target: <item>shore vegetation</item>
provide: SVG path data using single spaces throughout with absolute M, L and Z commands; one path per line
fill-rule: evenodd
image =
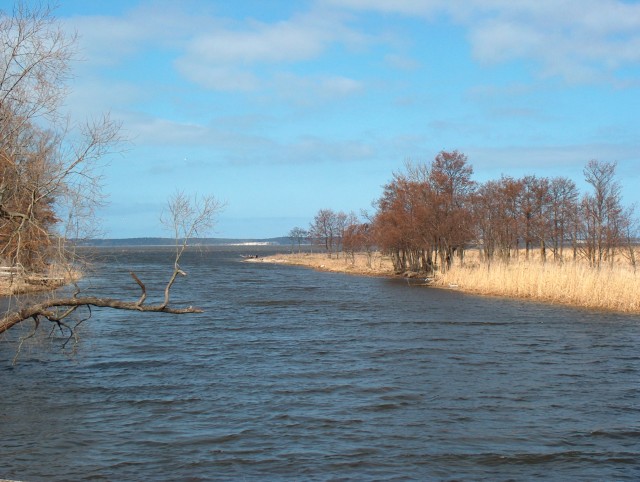
M 413 279 L 412 284 L 447 289 L 454 289 L 473 294 L 523 299 L 540 302 L 628 313 L 640 313 L 640 285 L 637 274 L 624 260 L 596 269 L 583 260 L 556 262 L 541 262 L 539 251 L 531 251 L 527 260 L 524 254 L 508 262 L 497 261 L 490 264 L 480 260 L 481 250 L 470 249 L 464 262 L 455 261 L 445 273 L 437 272 L 429 274 L 422 272 L 396 272 L 392 258 L 379 252 L 367 253 L 362 252 L 328 258 L 326 254 L 308 252 L 281 254 L 247 260 L 253 262 L 284 264 L 309 267 L 317 270 L 367 276 L 402 277 Z
M 476 293 L 514 297 L 626 312 L 638 312 L 639 289 L 637 276 L 640 230 L 633 206 L 624 206 L 614 161 L 588 160 L 583 170 L 586 191 L 581 193 L 574 180 L 564 177 L 540 177 L 532 173 L 519 178 L 505 176 L 480 183 L 473 179 L 473 169 L 465 154 L 455 151 L 440 151 L 430 163 L 406 163 L 403 171 L 394 173 L 375 203 L 373 213 L 350 214 L 325 208 L 319 210 L 306 231 L 298 227 L 291 231 L 292 248 L 300 250 L 302 233 L 306 233 L 306 240 L 323 251 L 327 259 L 321 262 L 305 255 L 288 261 L 318 268 L 370 274 L 391 274 L 419 278 L 434 286 L 453 287 Z M 342 257 L 344 266 L 339 270 L 330 259 Z M 385 262 L 373 263 L 374 257 Z

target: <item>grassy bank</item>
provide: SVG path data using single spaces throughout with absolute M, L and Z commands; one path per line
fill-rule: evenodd
M 455 265 L 445 274 L 437 274 L 431 286 L 457 289 L 474 294 L 526 299 L 627 313 L 640 313 L 640 274 L 635 274 L 627 265 L 621 264 L 595 269 L 580 261 L 559 263 L 552 262 L 542 263 L 535 258 L 531 261 L 521 260 L 508 263 L 495 262 L 490 265 L 479 263 L 471 254 L 464 265 Z M 319 270 L 374 276 L 394 276 L 391 260 L 377 253 L 373 255 L 370 262 L 366 254 L 357 254 L 354 260 L 343 258 L 329 258 L 324 254 L 303 253 L 271 256 L 255 261 L 307 266 Z
M 477 294 L 529 299 L 552 303 L 564 304 L 589 308 L 610 310 L 629 313 L 640 313 L 640 286 L 638 276 L 624 266 L 604 267 L 598 270 L 580 262 L 567 262 L 562 264 L 519 261 L 510 263 L 494 263 L 490 265 L 475 265 L 457 266 L 445 274 L 438 276 L 435 283 L 440 286 L 455 286 L 464 291 Z

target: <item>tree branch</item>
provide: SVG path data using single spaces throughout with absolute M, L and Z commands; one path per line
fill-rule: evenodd
M 17 312 L 11 313 L 0 319 L 0 335 L 14 326 L 30 318 L 35 318 L 41 315 L 51 321 L 59 322 L 62 317 L 57 317 L 55 313 L 49 310 L 51 308 L 67 308 L 67 310 L 84 306 L 89 306 L 133 311 L 152 312 L 157 312 L 175 314 L 202 313 L 202 309 L 191 306 L 178 308 L 168 306 L 163 303 L 154 305 L 144 305 L 139 303 L 139 301 L 131 302 L 124 301 L 112 298 L 102 298 L 90 296 L 86 297 L 55 298 L 36 304 L 27 307 Z

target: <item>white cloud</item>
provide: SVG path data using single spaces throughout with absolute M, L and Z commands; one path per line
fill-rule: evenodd
M 438 11 L 448 4 L 446 0 L 322 0 L 322 3 L 336 7 L 363 10 L 375 10 L 390 13 L 395 13 L 411 15 L 429 15 Z
M 196 148 L 202 146 L 215 148 L 220 152 L 244 152 L 251 150 L 271 149 L 273 142 L 267 138 L 244 131 L 236 129 L 237 120 L 230 125 L 222 119 L 209 125 L 192 122 L 180 122 L 165 118 L 139 114 L 130 113 L 121 115 L 127 129 L 137 134 L 133 140 L 137 145 L 156 146 L 190 146 Z
M 261 84 L 260 79 L 251 70 L 228 65 L 209 64 L 195 61 L 185 58 L 176 60 L 175 65 L 178 70 L 184 77 L 197 84 L 207 89 L 223 91 L 252 91 L 258 89 Z
M 336 100 L 356 94 L 362 91 L 364 87 L 363 83 L 357 80 L 345 77 L 337 76 L 311 76 L 303 77 L 289 73 L 281 73 L 275 75 L 272 81 L 273 91 L 277 93 L 278 98 L 286 100 L 300 107 L 312 107 L 327 102 Z
M 244 64 L 256 62 L 284 62 L 304 60 L 317 56 L 323 49 L 330 37 L 327 32 L 312 25 L 307 25 L 303 22 L 298 23 L 290 21 L 276 23 L 272 25 L 252 22 L 247 29 L 234 31 L 217 29 L 200 35 L 191 40 L 187 50 L 187 56 L 202 62 L 208 62 L 230 64 Z
M 360 161 L 373 158 L 375 154 L 375 150 L 372 146 L 360 141 L 351 140 L 343 141 L 330 141 L 314 136 L 306 136 L 299 139 L 286 149 L 287 155 L 285 159 L 289 162 L 301 163 L 302 162 L 325 162 L 338 163 Z
M 283 65 L 316 59 L 334 44 L 338 43 L 350 46 L 356 46 L 366 42 L 366 37 L 347 28 L 341 15 L 324 10 L 311 12 L 301 15 L 295 15 L 291 19 L 270 24 L 256 21 L 249 21 L 234 28 L 217 26 L 200 31 L 190 39 L 184 52 L 176 62 L 176 66 L 183 75 L 192 81 L 209 89 L 224 90 L 252 90 L 264 85 L 265 77 L 278 75 L 273 71 Z M 266 68 L 266 73 L 262 73 L 263 83 L 259 82 L 258 70 Z M 343 83 L 332 87 L 344 90 L 350 87 Z
M 596 81 L 609 77 L 620 67 L 640 63 L 640 5 L 628 5 L 606 0 L 595 0 L 578 2 L 568 0 L 561 2 L 543 2 L 536 5 L 516 2 L 498 11 L 495 17 L 475 22 L 470 27 L 470 37 L 474 54 L 481 62 L 492 63 L 518 59 L 531 59 L 540 63 L 540 74 L 544 76 L 560 76 L 571 82 Z
M 76 81 L 70 85 L 70 91 L 65 101 L 64 108 L 77 120 L 95 116 L 100 113 L 111 111 L 141 100 L 148 99 L 151 94 L 135 84 L 119 81 L 116 82 L 112 81 L 93 79 L 83 79 Z
M 390 54 L 385 57 L 385 62 L 392 67 L 396 69 L 408 71 L 412 71 L 417 69 L 421 66 L 420 62 L 407 56 L 403 55 L 394 54 Z
M 253 20 L 235 21 L 215 16 L 207 12 L 197 14 L 172 3 L 163 3 L 161 8 L 148 3 L 127 11 L 121 16 L 78 16 L 66 20 L 69 30 L 78 31 L 80 56 L 88 61 L 81 63 L 89 70 L 97 66 L 111 68 L 136 59 L 162 51 L 162 55 L 168 58 L 166 66 L 175 68 L 185 79 L 209 90 L 248 92 L 271 86 L 282 70 L 291 64 L 315 60 L 336 44 L 353 49 L 367 43 L 370 39 L 365 35 L 347 27 L 345 15 L 334 10 L 320 8 L 294 15 L 285 20 L 269 23 Z M 319 73 L 308 81 L 322 92 L 344 95 L 359 89 L 355 82 L 335 73 L 323 76 Z
M 447 1 L 428 0 L 322 0 L 327 4 L 342 8 L 361 10 L 368 10 L 409 15 L 432 16 L 436 14 L 448 15 L 457 23 L 464 25 L 468 30 L 474 56 L 481 62 L 489 64 L 522 59 L 536 61 L 540 76 L 559 76 L 570 82 L 614 81 L 620 85 L 625 85 L 614 78 L 618 69 L 640 65 L 640 4 L 614 0 L 454 0 Z
M 210 29 L 215 21 L 212 17 L 191 15 L 186 13 L 175 4 L 167 3 L 161 7 L 157 4 L 148 4 L 129 10 L 122 17 L 108 16 L 82 16 L 72 17 L 65 20 L 68 31 L 78 32 L 79 53 L 89 66 L 97 65 L 110 66 L 115 65 L 149 48 L 158 46 L 178 48 L 191 36 L 191 32 L 200 30 L 206 24 Z

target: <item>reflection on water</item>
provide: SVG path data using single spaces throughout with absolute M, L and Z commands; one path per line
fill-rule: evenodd
M 15 352 L 15 334 L 0 341 L 0 380 L 4 404 L 0 416 L 0 477 L 28 480 L 326 480 L 345 479 L 628 480 L 640 480 L 640 318 L 464 295 L 458 292 L 411 287 L 400 281 L 315 272 L 303 268 L 241 263 L 238 251 L 218 249 L 188 253 L 182 266 L 190 275 L 176 284 L 175 299 L 205 308 L 204 314 L 179 316 L 99 310 L 83 328 L 75 357 L 59 354 L 60 340 L 29 345 L 14 368 L 10 362 Z M 84 282 L 101 294 L 137 299 L 139 292 L 127 273 L 132 267 L 159 299 L 172 263 L 167 250 L 103 250 L 96 274 Z

